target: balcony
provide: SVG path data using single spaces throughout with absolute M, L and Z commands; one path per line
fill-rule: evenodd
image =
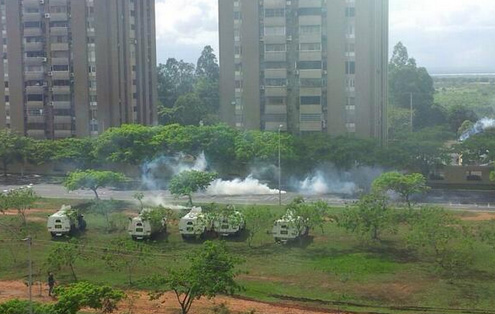
M 41 13 L 37 12 L 39 13 L 23 13 L 23 17 L 22 18 L 23 22 L 40 22 L 41 20 Z
M 45 137 L 45 131 L 43 130 L 28 129 L 27 131 L 27 135 L 30 137 L 38 139 L 44 139 Z
M 49 4 L 51 5 L 49 6 L 66 6 L 67 4 L 67 0 L 50 0 Z
M 63 138 L 67 138 L 72 136 L 72 131 L 70 130 L 54 130 L 54 137 L 58 139 Z
M 297 71 L 299 71 L 299 77 L 302 78 L 322 78 L 322 70 L 320 69 L 302 69 Z
M 24 28 L 24 37 L 33 37 L 42 36 L 42 30 L 39 28 Z
M 285 8 L 286 4 L 286 0 L 265 0 L 263 4 L 265 8 Z
M 287 114 L 287 106 L 285 105 L 266 105 L 265 108 L 265 114 Z
M 287 38 L 286 35 L 265 35 L 263 38 L 264 43 L 267 44 L 284 44 L 287 42 Z
M 285 26 L 286 24 L 286 18 L 284 17 L 268 17 L 264 19 L 264 25 L 267 26 Z
M 299 16 L 299 25 L 322 25 L 322 19 L 321 15 L 310 15 L 306 16 Z
M 24 46 L 25 51 L 31 52 L 36 51 L 42 51 L 43 49 L 43 43 L 41 42 L 33 42 L 29 43 L 25 43 Z
M 322 114 L 322 106 L 320 105 L 301 105 L 300 108 L 300 113 L 303 114 Z
M 51 89 L 53 94 L 69 94 L 71 93 L 71 89 L 70 86 L 53 86 Z
M 300 97 L 301 96 L 321 96 L 322 94 L 322 88 L 315 88 L 301 87 L 299 90 Z
M 298 4 L 299 6 L 299 8 L 321 8 L 322 6 L 322 1 L 320 0 L 299 0 Z
M 275 96 L 287 96 L 287 88 L 285 87 L 265 87 L 265 95 L 266 97 Z
M 317 33 L 318 34 L 304 34 L 299 36 L 299 43 L 320 43 L 322 42 L 322 38 L 321 34 Z
M 26 81 L 33 80 L 44 80 L 45 76 L 45 74 L 43 71 L 39 71 L 35 72 L 29 71 L 31 72 L 25 72 L 25 73 L 24 77 Z
M 50 21 L 54 22 L 63 21 L 67 21 L 68 19 L 68 14 L 66 13 L 50 13 Z
M 72 117 L 70 116 L 54 116 L 54 123 L 57 124 L 68 124 L 72 122 Z
M 57 80 L 66 80 L 70 79 L 70 73 L 67 71 L 51 71 L 52 79 Z
M 287 58 L 286 53 L 287 52 L 265 52 L 264 57 L 264 61 L 286 61 Z
M 299 128 L 300 131 L 305 132 L 317 132 L 322 131 L 322 122 L 320 121 L 300 121 Z
M 69 101 L 54 101 L 51 103 L 54 109 L 71 109 L 71 102 Z
M 63 36 L 68 34 L 68 28 L 66 27 L 51 27 L 50 30 L 50 34 L 56 36 Z
M 287 78 L 287 69 L 265 69 L 264 73 L 264 77 L 267 78 Z
M 44 92 L 44 87 L 42 86 L 27 86 L 26 89 L 26 94 L 43 94 Z
M 50 46 L 51 51 L 68 51 L 69 49 L 69 44 L 67 43 L 52 43 Z
M 320 51 L 300 51 L 299 54 L 299 61 L 321 61 L 322 59 L 322 52 Z
M 43 116 L 27 116 L 27 122 L 30 123 L 45 123 L 45 117 Z
M 43 109 L 44 105 L 43 101 L 27 101 L 26 103 L 27 109 Z
M 43 63 L 44 62 L 42 57 L 25 57 L 24 60 L 25 65 L 42 65 Z
M 54 65 L 69 65 L 69 59 L 67 58 L 52 58 L 51 60 L 51 64 Z

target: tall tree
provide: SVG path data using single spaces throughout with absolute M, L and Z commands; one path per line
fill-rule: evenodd
M 427 126 L 434 125 L 439 122 L 432 118 L 431 114 L 433 103 L 433 96 L 435 91 L 432 78 L 424 67 L 418 67 L 416 63 L 415 59 L 409 57 L 406 47 L 400 42 L 394 47 L 394 51 L 389 66 L 389 84 L 390 100 L 391 104 L 397 107 L 402 108 L 410 109 L 411 99 L 411 94 L 414 114 L 414 128 L 417 129 Z M 435 112 L 436 117 L 439 112 Z
M 218 63 L 217 58 L 212 47 L 208 45 L 209 46 L 205 46 L 197 62 L 196 71 L 196 76 L 200 78 L 204 77 L 212 81 L 218 81 L 219 77 L 219 67 Z
M 163 107 L 172 108 L 179 97 L 188 93 L 193 92 L 195 79 L 195 69 L 193 64 L 185 62 L 182 60 L 179 61 L 174 58 L 169 58 L 165 64 L 159 64 L 157 73 L 158 83 L 158 90 L 159 100 Z
M 8 168 L 9 165 L 16 161 L 25 162 L 28 154 L 29 147 L 32 142 L 24 137 L 15 133 L 14 133 L 9 130 L 5 129 L 0 131 L 0 158 L 3 168 L 4 176 L 7 176 Z
M 184 171 L 173 177 L 170 181 L 169 185 L 169 189 L 170 193 L 177 197 L 182 196 L 188 196 L 189 201 L 189 205 L 193 206 L 192 205 L 192 194 L 196 192 L 205 190 L 218 175 L 215 173 L 204 172 L 200 171 L 191 170 L 189 171 Z
M 206 113 L 206 108 L 202 100 L 194 93 L 188 93 L 179 97 L 172 108 L 163 107 L 160 111 L 160 115 L 163 123 L 168 124 L 178 123 L 182 125 L 198 125 Z

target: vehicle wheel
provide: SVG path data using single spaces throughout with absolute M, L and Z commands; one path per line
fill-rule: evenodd
M 56 234 L 52 232 L 51 231 L 51 236 L 52 238 L 56 238 Z

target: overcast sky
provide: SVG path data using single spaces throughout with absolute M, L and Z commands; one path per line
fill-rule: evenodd
M 401 40 L 407 47 L 411 56 L 415 58 L 419 65 L 427 67 L 432 73 L 477 71 L 475 72 L 495 72 L 495 0 L 390 0 L 390 46 Z M 217 6 L 218 0 L 156 0 L 157 48 L 158 62 L 164 63 L 168 57 L 173 57 L 195 63 L 204 45 L 212 45 L 218 57 L 218 10 Z

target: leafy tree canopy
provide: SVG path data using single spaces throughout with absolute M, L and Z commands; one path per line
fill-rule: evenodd
M 414 194 L 422 193 L 428 190 L 429 188 L 426 184 L 426 179 L 422 174 L 416 173 L 405 175 L 398 172 L 386 172 L 381 175 L 373 181 L 372 186 L 373 190 L 380 192 L 385 192 L 389 190 L 397 192 L 403 199 L 407 204 L 410 208 L 411 204 L 410 197 Z
M 192 204 L 192 194 L 199 191 L 205 190 L 217 176 L 217 173 L 212 173 L 193 170 L 188 171 L 184 171 L 173 177 L 170 181 L 169 185 L 169 189 L 170 193 L 176 196 L 188 196 L 189 200 L 189 204 L 193 205 Z
M 127 181 L 127 177 L 121 173 L 109 171 L 86 170 L 84 171 L 78 170 L 68 174 L 64 181 L 63 185 L 70 191 L 81 189 L 87 189 L 92 190 L 95 194 L 96 199 L 100 199 L 97 191 L 100 188 L 109 186 L 113 186 Z

